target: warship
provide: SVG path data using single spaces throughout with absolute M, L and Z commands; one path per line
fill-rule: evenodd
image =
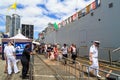
M 120 45 L 120 35 L 119 37 L 120 31 L 120 0 L 95 0 L 95 1 L 87 6 L 83 9 L 70 16 L 70 17 L 61 22 L 58 26 L 59 26 L 59 29 L 57 30 L 52 31 L 48 30 L 45 32 L 45 36 L 44 41 L 46 43 L 58 43 L 62 45 L 65 43 L 69 45 L 73 43 L 76 44 L 76 45 L 79 50 L 79 54 L 77 55 L 84 57 L 88 57 L 89 49 L 92 43 L 91 42 L 95 40 L 99 40 L 101 43 L 100 42 L 99 53 L 99 59 L 107 61 L 117 61 L 117 63 L 120 59 L 119 49 Z

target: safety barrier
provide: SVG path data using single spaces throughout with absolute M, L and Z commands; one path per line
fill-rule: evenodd
M 94 75 L 94 74 L 89 71 L 89 67 L 91 66 L 88 65 L 83 63 L 83 64 L 77 61 L 76 60 L 74 64 L 73 65 L 73 61 L 72 59 L 63 57 L 63 58 L 58 61 L 52 61 L 56 64 L 52 65 L 47 65 L 56 73 L 56 77 L 59 77 L 59 80 L 97 80 L 98 78 L 98 77 Z M 102 77 L 101 76 L 100 80 L 106 80 L 108 78 L 112 78 L 114 80 L 120 80 L 120 75 L 115 73 L 109 73 L 109 71 L 105 70 L 103 70 L 99 69 L 99 72 Z M 34 57 L 32 54 L 30 57 L 30 80 L 33 80 L 33 72 L 34 68 L 33 70 L 34 66 L 33 68 L 34 64 L 33 66 L 34 62 Z M 110 74 L 110 77 L 106 77 L 106 74 Z M 94 71 L 98 69 L 93 68 Z M 66 65 L 65 63 L 66 60 Z
M 95 75 L 94 73 L 90 72 L 89 68 L 92 68 L 94 72 L 95 71 L 98 70 L 98 69 L 93 68 L 88 65 L 84 64 L 80 65 L 82 66 L 81 68 L 82 74 L 81 75 L 83 78 L 85 74 L 86 76 L 87 75 L 87 79 L 90 80 L 91 75 L 93 77 L 94 77 L 95 80 L 97 79 L 104 80 L 108 80 L 106 79 L 111 80 L 120 80 L 120 75 L 112 72 L 111 73 L 108 71 L 99 69 L 99 70 L 99 74 L 102 76 L 100 78 Z M 107 74 L 111 76 L 106 76 Z M 86 70 L 85 71 L 85 69 L 86 69 Z M 87 74 L 86 74 L 86 73 L 87 73 Z
M 107 80 L 111 79 L 116 80 L 120 80 L 120 75 L 112 72 L 110 73 L 109 71 L 105 70 L 103 70 L 99 69 L 99 73 L 102 77 L 101 78 L 97 77 L 94 73 L 91 73 L 89 69 L 91 67 L 89 65 L 85 64 L 80 64 L 80 62 L 76 61 L 75 64 L 72 64 L 70 63 L 74 61 L 68 58 L 65 58 L 65 59 L 67 63 L 67 64 L 63 66 L 65 68 L 63 68 L 66 73 L 71 73 L 71 74 L 75 76 L 73 77 L 70 76 L 72 75 L 66 76 L 68 77 L 63 79 L 70 80 L 68 79 L 73 80 L 71 79 L 76 80 L 98 80 L 98 79 L 102 80 L 106 80 L 109 79 Z M 95 71 L 98 69 L 92 68 L 94 72 Z M 64 60 L 60 61 L 64 64 Z M 107 74 L 111 75 L 107 77 L 106 76 Z
M 30 73 L 29 78 L 31 80 L 33 80 L 33 72 L 34 68 L 33 70 L 34 66 L 34 55 L 30 55 L 30 59 L 29 70 L 29 75 Z
M 116 62 L 120 60 L 119 56 L 116 56 L 119 55 L 119 52 L 117 51 L 117 52 L 113 51 L 115 48 L 101 48 L 101 47 L 99 48 L 99 61 L 107 63 L 112 66 L 112 65 L 119 65 L 120 66 L 120 64 Z M 84 57 L 85 58 L 88 59 L 89 56 L 89 47 L 88 46 L 82 46 L 78 48 L 78 53 L 77 54 L 79 57 Z M 115 58 L 117 60 L 115 63 Z M 116 55 L 116 54 L 118 54 Z M 116 58 L 116 57 L 118 57 Z M 103 56 L 104 55 L 104 56 Z M 119 58 L 119 59 L 118 59 Z
M 78 80 L 80 75 L 80 69 L 79 71 L 80 67 L 80 63 L 77 61 L 76 60 L 74 64 L 73 62 L 74 61 L 68 58 L 63 57 L 63 59 L 59 61 L 57 61 L 57 65 L 58 63 L 57 67 L 56 72 L 60 74 L 59 75 L 64 79 L 62 80 Z M 66 65 L 65 63 L 66 60 Z

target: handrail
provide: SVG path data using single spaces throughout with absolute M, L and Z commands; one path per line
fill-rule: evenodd
M 75 64 L 72 64 L 73 60 L 69 58 L 63 57 L 62 59 L 64 60 L 60 61 L 63 65 L 64 68 L 63 68 L 66 73 L 70 73 L 72 75 L 68 75 L 70 76 L 66 79 L 65 77 L 65 80 L 70 80 L 68 79 L 74 78 L 74 80 L 80 80 L 81 72 L 80 71 L 81 65 L 80 67 L 80 62 L 76 61 L 75 60 Z M 63 63 L 66 61 L 67 64 Z M 75 77 L 70 77 L 73 76 Z
M 60 61 L 61 63 L 62 62 L 63 63 L 65 59 L 67 62 L 67 64 L 65 65 L 60 66 L 61 64 L 60 65 L 56 65 L 57 68 L 58 69 L 56 70 L 50 66 L 49 65 L 47 66 L 51 67 L 51 70 L 52 68 L 55 72 L 55 74 L 56 72 L 58 77 L 59 75 L 60 79 L 58 80 L 67 80 L 71 79 L 71 78 L 75 80 L 79 80 L 83 79 L 84 80 L 84 78 L 88 78 L 86 79 L 90 80 L 91 76 L 90 77 L 89 68 L 90 66 L 86 64 L 81 64 L 80 62 L 76 61 L 75 60 L 75 64 L 69 64 L 74 61 L 73 60 L 69 58 L 65 58 L 64 56 L 63 61 Z M 34 55 L 31 55 L 30 60 L 30 80 L 33 80 L 33 73 L 34 59 Z M 99 72 L 106 74 L 109 74 L 114 76 L 116 80 L 119 80 L 120 79 L 120 75 L 115 73 L 109 73 L 108 71 L 99 69 L 98 68 Z M 86 74 L 85 68 L 87 68 L 88 69 L 88 73 L 86 76 L 85 72 Z M 63 74 L 65 74 L 65 73 L 68 73 L 73 74 L 71 75 L 65 75 L 63 77 Z M 63 69 L 64 72 L 66 72 L 64 73 L 62 72 L 61 74 L 61 70 L 58 70 L 59 69 Z M 92 68 L 95 70 L 96 70 L 98 69 Z M 59 61 L 57 61 L 56 62 L 60 63 L 59 62 Z M 39 57 L 40 56 L 36 55 L 37 56 Z M 64 68 L 61 68 L 62 67 Z M 96 77 L 97 79 L 97 76 Z
M 107 72 L 109 71 L 98 69 L 94 68 L 90 67 L 95 70 L 99 70 L 99 72 L 100 72 L 112 75 L 117 78 L 114 79 L 119 80 L 120 79 L 120 75 L 112 72 L 112 73 Z M 88 78 L 90 74 L 89 72 L 89 68 L 90 66 L 86 64 L 80 64 L 83 66 L 87 68 L 88 70 Z M 97 77 L 97 76 L 96 75 L 96 77 Z
M 75 72 L 74 76 L 77 77 L 74 79 L 79 80 L 83 79 L 84 80 L 85 76 L 84 78 L 86 71 L 83 69 L 87 68 L 88 69 L 88 73 L 87 73 L 86 77 L 88 80 L 92 77 L 91 76 L 90 77 L 91 73 L 89 73 L 89 67 L 91 66 L 83 63 L 84 64 L 80 64 L 80 62 L 76 61 L 77 62 L 73 65 L 79 64 L 80 65 L 76 68 L 68 64 L 64 66 L 67 67 L 68 67 L 69 66 L 74 68 L 75 70 L 80 71 L 76 73 L 79 73 L 79 77 Z M 120 79 L 120 75 L 115 73 L 109 73 L 108 71 L 94 68 L 90 67 L 94 70 L 100 70 L 98 71 L 105 74 L 109 74 L 115 76 L 113 77 L 117 77 L 114 79 L 119 80 Z M 70 61 L 74 61 L 69 58 L 67 58 L 63 57 L 68 61 L 66 62 Z M 95 78 L 96 77 L 97 79 L 97 76 L 93 77 Z M 106 79 L 106 76 L 105 77 Z M 67 65 L 68 65 L 68 66 L 67 66 Z
M 115 52 L 120 50 L 120 47 L 117 48 L 112 51 L 113 52 Z
M 30 61 L 29 66 L 30 70 L 29 71 L 30 75 L 29 76 L 29 80 L 33 80 L 33 70 L 34 60 L 34 56 L 32 55 L 30 55 Z

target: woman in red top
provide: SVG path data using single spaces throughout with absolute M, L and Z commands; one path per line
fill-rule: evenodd
M 55 60 L 57 59 L 58 54 L 58 50 L 57 45 L 54 45 L 53 49 Z

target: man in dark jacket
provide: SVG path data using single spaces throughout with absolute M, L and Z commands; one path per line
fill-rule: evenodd
M 30 44 L 29 44 L 27 45 L 26 45 L 22 54 L 21 62 L 22 64 L 22 78 L 25 79 L 29 77 L 27 75 L 29 68 L 30 57 L 31 51 L 29 50 L 30 48 Z

